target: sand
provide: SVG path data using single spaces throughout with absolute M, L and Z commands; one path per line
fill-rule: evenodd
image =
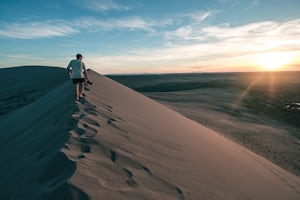
M 77 103 L 74 102 L 73 87 L 69 79 L 33 102 L 0 117 L 1 142 L 1 162 L 0 199 L 300 199 L 300 182 L 299 177 L 293 175 L 276 165 L 213 131 L 154 101 L 100 74 L 90 71 L 90 75 L 94 84 L 86 86 L 86 98 Z
M 274 163 L 294 174 L 300 177 L 300 108 L 297 108 L 297 102 L 300 102 L 300 72 L 271 72 L 265 73 L 261 72 L 253 73 L 217 73 L 209 74 L 205 73 L 195 74 L 171 74 L 149 75 L 134 75 L 108 76 L 111 78 L 163 104 L 193 120 L 207 127 L 216 131 L 234 141 L 262 156 Z

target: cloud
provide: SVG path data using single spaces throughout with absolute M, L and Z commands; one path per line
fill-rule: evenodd
M 93 31 L 107 31 L 117 29 L 141 30 L 148 31 L 153 31 L 153 26 L 155 26 L 155 22 L 148 22 L 137 16 L 133 16 L 133 17 L 122 18 L 118 19 L 114 19 L 100 20 L 96 18 L 92 17 L 86 17 L 76 20 L 76 26 L 82 27 Z
M 74 28 L 63 21 L 47 21 L 45 22 L 37 22 L 15 23 L 7 23 L 1 22 L 0 25 L 0 37 L 16 38 L 25 39 L 32 39 L 50 37 L 66 36 L 79 32 Z
M 154 47 L 150 48 L 145 47 L 134 50 L 121 55 L 108 56 L 100 62 L 119 70 L 119 72 L 127 72 L 124 67 L 128 66 L 132 66 L 132 72 L 140 73 L 150 69 L 153 72 L 161 72 L 160 68 L 170 72 L 175 71 L 180 72 L 175 68 L 180 68 L 181 72 L 188 71 L 204 71 L 225 70 L 238 71 L 251 69 L 255 70 L 257 56 L 267 52 L 280 52 L 289 54 L 296 59 L 300 54 L 300 19 L 290 20 L 291 21 L 281 22 L 267 21 L 263 22 L 251 23 L 234 27 L 229 24 L 224 24 L 212 26 L 206 26 L 202 27 L 191 24 L 174 29 L 173 35 L 169 30 L 169 36 L 166 41 L 165 46 Z M 96 60 L 93 65 L 97 66 Z M 194 42 L 185 42 L 190 40 Z M 244 69 L 240 66 L 246 66 Z
M 146 21 L 141 18 L 137 16 L 122 18 L 118 19 L 114 19 L 100 20 L 93 17 L 84 17 L 77 19 L 73 21 L 57 20 L 48 21 L 44 22 L 22 22 L 12 23 L 0 22 L 0 37 L 14 38 L 25 39 L 30 39 L 45 38 L 54 37 L 69 36 L 82 31 L 95 32 L 101 32 L 105 31 L 125 29 L 130 30 L 141 30 L 151 32 L 155 31 L 153 27 L 168 23 L 167 21 Z
M 245 49 L 249 50 L 250 49 L 254 51 L 265 50 L 269 50 L 273 48 L 284 47 L 282 46 L 296 44 L 300 45 L 300 19 L 283 22 L 266 21 L 264 22 L 252 23 L 241 26 L 235 27 L 231 27 L 227 24 L 228 25 L 209 27 L 205 27 L 201 29 L 202 34 L 207 38 L 211 38 L 220 43 L 225 43 L 229 46 L 230 45 L 235 46 L 239 46 L 241 50 Z
M 113 69 L 120 72 L 123 70 L 131 67 L 140 72 L 144 72 L 148 69 L 155 71 L 162 69 L 172 71 L 175 66 L 185 70 L 189 69 L 193 70 L 202 69 L 222 68 L 222 66 L 229 65 L 233 68 L 238 65 L 242 64 L 247 60 L 251 60 L 256 54 L 273 51 L 295 52 L 295 55 L 300 55 L 300 19 L 296 19 L 282 22 L 270 21 L 265 21 L 235 26 L 228 23 L 211 25 L 209 19 L 218 12 L 210 10 L 208 11 L 198 11 L 185 14 L 179 14 L 162 18 L 143 18 L 139 16 L 130 16 L 122 18 L 112 18 L 80 17 L 71 21 L 63 20 L 55 20 L 43 22 L 26 22 L 10 23 L 0 22 L 0 37 L 20 38 L 24 39 L 37 38 L 70 36 L 77 33 L 83 32 L 89 34 L 119 30 L 123 30 L 136 31 L 142 34 L 144 41 L 139 47 L 135 44 L 128 50 L 127 46 L 123 48 L 122 44 L 118 44 L 116 48 L 122 48 L 122 51 L 113 51 L 118 53 L 108 56 L 100 56 L 93 52 L 88 54 L 92 57 L 86 59 L 94 66 L 105 64 L 107 72 Z M 92 1 L 99 4 L 106 2 L 107 8 L 98 7 L 98 10 L 122 10 L 126 10 L 126 7 L 119 7 L 111 1 Z M 225 2 L 236 0 L 221 0 Z M 124 34 L 124 40 L 126 40 L 126 34 Z
M 179 17 L 187 17 L 193 20 L 194 20 L 194 22 L 198 23 L 203 21 L 212 16 L 216 13 L 216 11 L 210 10 L 208 11 L 197 11 L 182 15 L 179 15 Z
M 178 39 L 182 42 L 195 42 L 195 39 L 199 41 L 204 39 L 201 34 L 201 30 L 205 25 L 205 21 L 210 17 L 214 15 L 218 12 L 216 11 L 211 10 L 209 11 L 199 11 L 181 15 L 176 16 L 175 19 L 179 25 L 184 24 L 183 26 L 179 26 L 176 30 L 172 31 L 173 30 L 167 31 L 164 34 L 165 39 L 170 40 L 178 41 Z
M 130 7 L 128 6 L 116 3 L 114 1 L 110 0 L 89 0 L 87 1 L 83 1 L 83 5 L 88 9 L 102 12 L 112 10 L 119 10 L 117 11 L 124 10 L 130 10 Z
M 291 21 L 281 22 L 267 21 L 247 24 L 240 26 L 233 27 L 228 24 L 224 24 L 212 26 L 200 26 L 196 24 L 192 24 L 184 26 L 178 28 L 172 32 L 165 32 L 165 38 L 174 45 L 182 43 L 187 44 L 198 42 L 199 43 L 205 43 L 214 44 L 217 50 L 220 47 L 228 47 L 225 49 L 232 49 L 229 47 L 237 47 L 240 49 L 234 49 L 242 52 L 251 50 L 256 51 L 266 49 L 275 48 L 280 46 L 296 44 L 300 44 L 300 19 L 290 20 Z
M 41 58 L 37 56 L 28 54 L 5 54 L 1 55 L 1 58 L 4 59 L 11 59 L 16 60 L 14 59 L 21 60 L 41 60 Z
M 213 14 L 213 11 L 208 11 L 206 12 L 193 12 L 188 14 L 176 16 L 175 19 L 171 18 L 161 19 L 151 19 L 146 20 L 138 16 L 132 16 L 124 18 L 110 18 L 105 20 L 92 17 L 81 17 L 72 21 L 60 20 L 49 20 L 45 22 L 18 22 L 12 23 L 0 22 L 0 37 L 4 37 L 24 39 L 30 39 L 43 38 L 67 36 L 84 31 L 91 32 L 100 32 L 114 30 L 141 30 L 149 32 L 156 32 L 160 28 L 169 26 L 185 18 L 195 24 L 199 24 Z M 165 36 L 170 38 L 176 36 L 189 38 L 188 34 L 193 32 L 192 28 L 187 26 L 179 28 L 176 32 L 170 33 L 166 33 Z M 115 6 L 116 10 L 118 6 L 111 1 L 105 1 L 107 8 Z M 93 3 L 101 4 L 102 6 L 103 1 L 93 1 Z

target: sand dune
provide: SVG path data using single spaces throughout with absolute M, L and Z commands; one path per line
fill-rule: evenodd
M 0 115 L 2 115 L 10 112 L 28 104 L 34 101 L 40 97 L 64 82 L 69 78 L 64 74 L 66 74 L 65 69 L 54 67 L 28 66 L 24 67 L 18 67 L 1 69 L 0 78 L 2 82 L 0 90 Z
M 0 169 L 2 173 L 0 182 L 1 194 L 0 199 L 77 199 L 300 199 L 300 179 L 265 159 L 251 152 L 211 130 L 140 94 L 90 70 L 91 76 L 94 84 L 86 87 L 87 97 L 75 105 L 72 94 L 73 90 L 70 81 L 65 82 L 42 97 L 30 104 L 1 117 L 0 125 L 1 135 L 1 162 Z
M 52 190 L 67 181 L 70 176 L 74 173 L 76 164 L 69 160 L 60 150 L 68 139 L 68 130 L 72 128 L 75 121 L 71 118 L 71 114 L 75 111 L 76 107 L 70 103 L 73 99 L 72 94 L 72 83 L 66 82 L 61 85 L 47 94 L 30 104 L 1 117 L 0 126 L 1 133 L 0 148 L 0 154 L 1 162 L 0 169 L 1 173 L 0 186 L 0 199 L 33 199 L 49 190 Z M 50 69 L 43 72 L 52 71 Z

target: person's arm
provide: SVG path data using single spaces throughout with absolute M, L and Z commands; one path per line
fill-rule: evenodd
M 67 70 L 70 78 L 72 76 L 71 65 L 71 61 L 67 67 Z
M 87 80 L 88 85 L 89 84 L 92 84 L 92 82 L 91 82 L 86 68 L 84 62 L 83 64 L 84 74 Z
M 88 82 L 89 80 L 89 78 L 87 70 L 84 70 L 84 74 L 87 80 Z

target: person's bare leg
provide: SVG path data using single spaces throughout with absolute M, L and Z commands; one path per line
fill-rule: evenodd
M 79 100 L 79 94 L 80 96 L 79 87 L 79 83 L 76 83 L 75 86 L 76 100 Z
M 84 82 L 82 83 L 80 83 L 79 89 L 79 93 L 80 97 L 82 97 L 84 92 Z

